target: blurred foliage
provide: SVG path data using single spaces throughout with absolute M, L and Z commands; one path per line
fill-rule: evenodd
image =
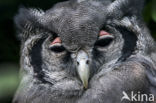
M 64 1 L 66 0 L 0 0 L 0 103 L 11 103 L 11 100 L 16 89 L 18 84 L 19 79 L 18 78 L 18 72 L 19 68 L 18 63 L 19 65 L 19 59 L 20 43 L 18 39 L 16 37 L 15 27 L 13 22 L 13 18 L 14 16 L 17 12 L 19 7 L 23 5 L 23 6 L 28 7 L 43 8 L 41 9 L 45 10 L 49 8 L 54 4 L 57 2 Z M 146 4 L 143 12 L 143 16 L 145 21 L 151 32 L 152 36 L 156 38 L 156 0 L 146 0 Z
M 153 37 L 156 38 L 156 0 L 146 0 L 146 1 L 145 5 L 146 3 L 143 13 L 144 19 L 146 23 L 150 30 Z
M 19 66 L 16 64 L 4 63 L 0 65 L 0 103 L 10 103 L 12 99 L 12 97 L 14 93 L 17 88 L 19 82 L 18 73 L 19 75 L 18 70 Z

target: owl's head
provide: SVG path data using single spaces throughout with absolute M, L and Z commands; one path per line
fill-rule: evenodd
M 90 79 L 103 68 L 107 65 L 111 63 L 112 65 L 116 63 L 123 62 L 132 55 L 140 54 L 142 53 L 146 54 L 152 44 L 150 42 L 151 39 L 142 21 L 141 17 L 141 13 L 143 5 L 143 0 L 71 0 L 57 4 L 49 10 L 45 11 L 34 9 L 28 9 L 22 8 L 19 10 L 19 14 L 15 17 L 15 22 L 19 31 L 20 36 L 22 44 L 21 53 L 21 62 L 23 70 L 26 71 L 26 75 L 30 74 L 35 77 L 39 80 L 43 82 L 48 82 L 53 84 L 65 78 L 71 79 L 71 77 L 77 80 L 87 88 L 89 79 Z

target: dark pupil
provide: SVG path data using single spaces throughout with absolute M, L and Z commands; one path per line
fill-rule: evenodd
M 109 45 L 113 40 L 113 38 L 107 38 L 99 40 L 95 43 L 95 46 L 104 47 Z
M 66 49 L 62 46 L 52 46 L 54 47 L 50 47 L 50 50 L 57 53 L 62 52 Z

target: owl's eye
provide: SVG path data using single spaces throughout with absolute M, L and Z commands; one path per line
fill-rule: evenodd
M 65 51 L 65 48 L 61 45 L 53 45 L 55 46 L 51 46 L 49 47 L 51 51 L 56 52 L 54 53 L 59 53 Z
M 95 44 L 96 47 L 105 47 L 109 46 L 109 43 L 110 45 L 114 38 L 110 33 L 109 33 L 103 30 L 101 30 L 99 34 L 99 39 L 98 40 Z
M 56 38 L 55 38 L 51 44 L 50 43 L 49 49 L 54 52 L 57 53 L 59 53 L 65 51 L 65 49 L 62 45 L 61 43 L 61 39 L 58 37 Z

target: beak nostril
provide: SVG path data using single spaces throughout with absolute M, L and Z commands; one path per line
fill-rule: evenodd
M 87 59 L 86 64 L 89 64 L 89 60 L 88 61 Z

